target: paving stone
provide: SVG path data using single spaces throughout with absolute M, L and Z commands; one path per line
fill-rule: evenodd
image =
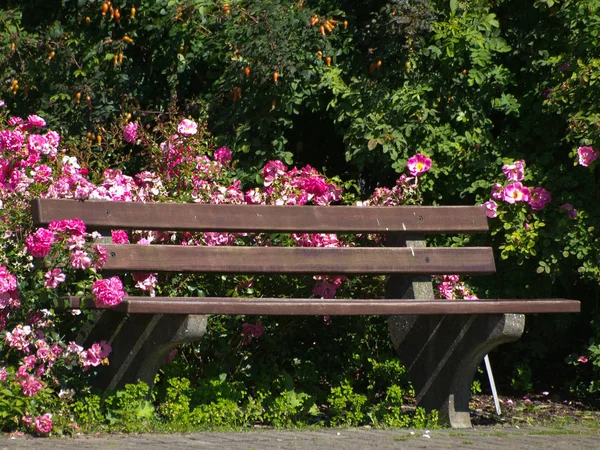
M 269 450 L 274 449 L 309 450 L 325 448 L 329 450 L 348 449 L 423 449 L 449 450 L 459 448 L 490 450 L 513 448 L 537 450 L 589 449 L 600 449 L 600 430 L 591 430 L 572 427 L 558 429 L 538 427 L 524 428 L 508 428 L 482 427 L 465 430 L 407 430 L 403 429 L 379 430 L 366 428 L 354 429 L 294 430 L 259 430 L 240 432 L 216 432 L 124 435 L 89 435 L 66 438 L 0 437 L 0 450 L 98 450 L 102 449 L 143 450 L 176 450 L 198 449 Z

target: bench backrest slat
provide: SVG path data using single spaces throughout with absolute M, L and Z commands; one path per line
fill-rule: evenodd
M 362 274 L 381 274 L 396 273 L 419 274 L 489 274 L 495 272 L 493 253 L 491 247 L 445 248 L 329 248 L 299 247 L 260 247 L 149 245 L 128 245 L 106 244 L 109 259 L 102 269 L 118 271 L 167 272 L 256 273 Z
M 37 199 L 32 202 L 34 225 L 43 226 L 52 221 L 77 217 L 84 221 L 89 230 L 120 229 L 138 229 L 165 230 L 251 232 L 313 233 L 383 233 L 390 232 L 423 233 L 469 233 L 484 232 L 489 229 L 483 206 L 461 206 L 427 207 L 421 206 L 377 207 L 332 206 L 328 207 L 308 206 L 222 205 L 166 203 L 142 203 L 91 201 L 82 202 L 60 199 Z

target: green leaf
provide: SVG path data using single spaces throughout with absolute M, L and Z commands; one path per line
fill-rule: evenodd
M 450 9 L 452 13 L 455 13 L 458 7 L 458 0 L 450 0 Z
M 377 146 L 378 144 L 376 140 L 374 139 L 370 139 L 367 146 L 370 151 L 374 150 Z

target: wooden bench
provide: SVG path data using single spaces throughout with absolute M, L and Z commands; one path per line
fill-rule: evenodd
M 81 218 L 90 230 L 143 230 L 278 233 L 373 233 L 386 235 L 386 247 L 352 248 L 196 246 L 162 245 L 104 245 L 108 252 L 108 260 L 103 270 L 109 272 L 188 272 L 246 274 L 387 274 L 386 299 L 344 299 L 189 297 L 126 297 L 120 305 L 100 313 L 97 322 L 83 331 L 81 340 L 109 339 L 113 347 L 110 366 L 104 369 L 104 387 L 115 388 L 140 379 L 152 386 L 155 375 L 166 355 L 180 343 L 198 341 L 206 331 L 206 314 L 301 315 L 388 315 L 392 340 L 415 388 L 418 404 L 429 410 L 439 409 L 441 419 L 454 427 L 470 427 L 469 407 L 470 389 L 474 375 L 484 356 L 498 345 L 518 339 L 524 330 L 524 313 L 580 312 L 579 301 L 560 299 L 522 299 L 435 300 L 431 280 L 431 274 L 490 274 L 496 271 L 491 247 L 435 248 L 425 246 L 425 235 L 447 233 L 481 233 L 489 230 L 484 208 L 477 206 L 437 207 L 396 207 L 208 205 L 161 203 L 136 203 L 37 199 L 32 202 L 34 225 L 44 227 L 52 221 L 74 218 Z M 80 307 L 81 298 L 69 298 L 71 308 Z

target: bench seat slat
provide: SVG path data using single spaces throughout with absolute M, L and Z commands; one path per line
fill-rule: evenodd
M 53 221 L 79 217 L 90 230 L 121 229 L 181 230 L 190 231 L 268 232 L 297 233 L 311 232 L 320 233 L 376 233 L 395 232 L 418 233 L 469 233 L 484 232 L 489 229 L 483 206 L 403 206 L 395 207 L 313 206 L 233 205 L 223 204 L 215 205 L 201 204 L 88 201 L 84 202 L 64 199 L 37 199 L 32 202 L 33 217 L 35 226 L 44 226 Z
M 491 247 L 439 248 L 401 248 L 397 247 L 379 248 L 248 247 L 222 246 L 133 245 L 105 244 L 108 254 L 107 263 L 102 267 L 106 270 L 121 271 L 156 272 L 259 273 L 356 274 L 380 274 L 397 273 L 420 274 L 488 274 L 496 271 Z
M 334 299 L 268 298 L 194 297 L 131 297 L 124 298 L 122 303 L 111 309 L 122 312 L 139 313 L 212 314 L 294 315 L 393 315 L 416 314 L 484 314 L 507 313 L 572 313 L 580 311 L 580 301 L 561 299 L 539 299 L 533 300 L 511 299 L 447 300 L 381 299 Z M 81 306 L 81 297 L 70 297 L 70 308 L 77 308 Z

